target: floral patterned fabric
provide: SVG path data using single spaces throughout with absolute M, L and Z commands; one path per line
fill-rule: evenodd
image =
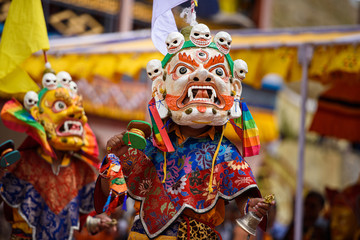
M 52 170 L 51 165 L 38 156 L 36 149 L 21 150 L 21 155 L 27 158 L 22 159 L 16 164 L 11 166 L 8 173 L 0 180 L 1 196 L 11 208 L 16 208 L 21 216 L 33 230 L 32 235 L 33 239 L 72 239 L 73 229 L 79 229 L 80 225 L 79 214 L 81 213 L 86 214 L 93 210 L 93 199 L 95 173 L 88 164 L 81 160 L 73 157 L 68 166 L 60 168 L 58 175 L 55 175 Z
M 123 171 L 125 175 L 129 193 L 134 198 L 141 201 L 140 217 L 144 230 L 150 238 L 154 238 L 160 234 L 178 218 L 184 209 L 188 208 L 199 214 L 205 213 L 211 210 L 215 205 L 219 197 L 230 201 L 245 191 L 252 188 L 257 189 L 255 179 L 249 166 L 239 153 L 237 149 L 230 141 L 225 138 L 222 140 L 218 156 L 214 167 L 213 190 L 211 194 L 208 189 L 212 164 L 212 159 L 221 135 L 216 134 L 214 140 L 208 137 L 204 138 L 189 138 L 180 145 L 176 144 L 176 138 L 173 133 L 169 135 L 174 145 L 175 151 L 166 154 L 166 181 L 162 183 L 164 176 L 164 153 L 159 150 L 151 144 L 151 138 L 148 142 L 146 148 L 143 152 L 130 148 L 128 153 L 121 157 Z M 215 221 L 208 224 L 214 225 Z

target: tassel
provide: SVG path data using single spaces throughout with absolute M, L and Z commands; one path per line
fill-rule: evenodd
M 103 209 L 103 212 L 107 212 L 107 210 L 108 210 L 112 195 L 112 189 L 111 189 L 108 197 Z
M 163 152 L 164 156 L 164 163 L 163 167 L 164 177 L 162 183 L 165 183 L 166 175 L 166 163 L 167 165 L 166 160 L 166 152 Z
M 259 131 L 253 118 L 247 106 L 243 101 L 241 105 L 242 113 L 242 124 L 243 134 L 242 138 L 243 150 L 243 156 L 246 157 L 254 156 L 259 154 L 260 148 Z
M 213 191 L 212 185 L 213 179 L 213 174 L 215 162 L 219 151 L 224 134 L 224 124 L 223 127 L 220 139 L 215 152 L 213 157 L 211 173 L 209 183 L 209 188 L 208 186 L 209 193 L 212 193 Z
M 111 214 L 112 213 L 113 213 L 118 205 L 119 199 L 119 195 L 116 195 L 115 199 L 112 200 L 109 205 L 107 212 Z
M 127 194 L 125 193 L 123 204 L 122 206 L 122 210 L 127 211 L 126 201 L 127 199 Z
M 245 102 L 241 102 L 240 105 L 242 113 L 241 117 L 234 119 L 230 119 L 229 121 L 233 127 L 237 135 L 238 135 L 242 142 L 243 148 L 243 157 L 247 157 L 257 155 L 259 154 L 260 147 L 259 132 L 259 131 L 253 118 Z

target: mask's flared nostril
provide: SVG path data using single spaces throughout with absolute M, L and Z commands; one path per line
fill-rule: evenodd
M 211 78 L 206 78 L 206 80 L 204 81 L 210 82 L 211 80 Z
M 70 118 L 74 118 L 76 116 L 74 114 L 70 114 L 69 116 Z
M 199 78 L 198 77 L 194 77 L 193 81 L 194 80 L 195 81 L 199 81 Z

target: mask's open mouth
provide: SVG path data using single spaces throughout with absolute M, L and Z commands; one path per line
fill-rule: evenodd
M 193 83 L 188 84 L 185 90 L 180 98 L 178 99 L 177 104 L 179 108 L 185 107 L 186 106 L 190 104 L 209 104 L 214 105 L 219 108 L 223 108 L 225 106 L 225 102 L 224 100 L 218 92 L 216 86 L 213 84 L 201 83 L 197 83 L 191 82 Z
M 201 38 L 199 38 L 197 39 L 191 36 L 191 41 L 195 44 L 199 46 L 207 47 L 205 46 L 209 45 L 209 41 L 210 43 L 209 39 Z
M 56 130 L 56 134 L 59 136 L 77 136 L 82 137 L 83 135 L 83 127 L 82 122 L 75 120 L 66 120 L 62 123 L 64 124 L 59 125 Z
M 229 50 L 229 47 L 227 45 L 219 45 L 221 49 L 222 48 L 223 50 L 227 50 L 225 51 Z

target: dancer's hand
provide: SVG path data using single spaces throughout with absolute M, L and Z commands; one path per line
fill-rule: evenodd
M 127 152 L 129 147 L 123 142 L 123 135 L 127 132 L 123 132 L 110 138 L 107 142 L 106 149 L 108 153 L 113 153 L 118 156 L 121 156 Z
M 86 226 L 88 230 L 91 234 L 96 234 L 104 230 L 116 231 L 116 227 L 117 221 L 115 221 L 108 216 L 104 213 L 102 213 L 93 217 L 89 216 L 86 222 L 87 225 Z
M 275 205 L 275 200 L 274 200 L 269 203 L 266 202 L 264 198 L 251 198 L 248 203 L 249 206 L 248 207 L 249 212 L 254 212 L 254 214 L 260 218 L 261 218 L 266 215 L 269 210 L 271 206 L 271 205 Z

